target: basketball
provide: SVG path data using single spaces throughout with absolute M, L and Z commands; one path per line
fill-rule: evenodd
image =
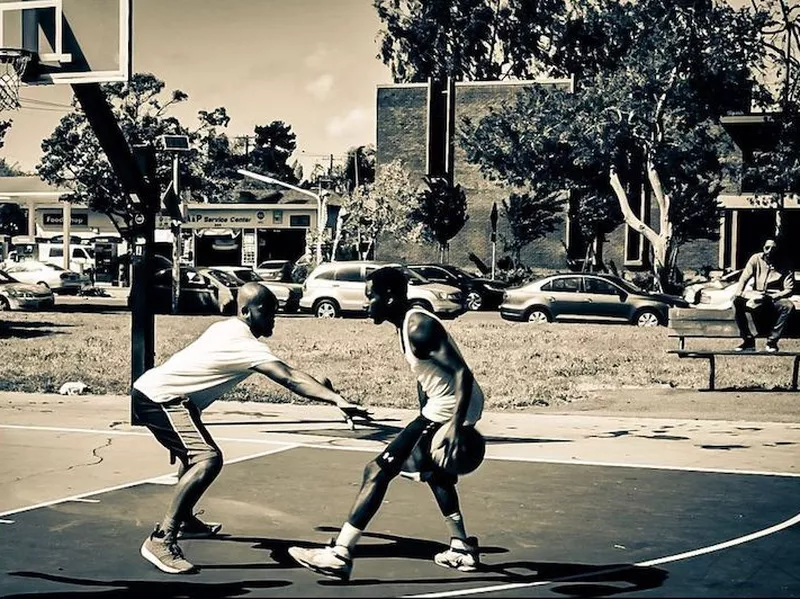
M 446 448 L 443 443 L 445 435 L 449 427 L 445 425 L 439 428 L 434 435 L 431 442 L 431 456 L 438 467 L 451 474 L 458 475 L 466 475 L 476 470 L 483 461 L 485 454 L 485 440 L 482 434 L 473 427 L 469 426 L 462 428 L 456 440 L 458 450 L 455 459 L 446 460 Z

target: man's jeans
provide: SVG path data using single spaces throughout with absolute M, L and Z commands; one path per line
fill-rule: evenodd
M 788 299 L 784 298 L 772 301 L 768 300 L 753 308 L 746 307 L 747 299 L 738 295 L 733 302 L 736 321 L 742 339 L 752 338 L 756 336 L 751 330 L 746 313 L 751 312 L 757 331 L 770 329 L 768 340 L 775 343 L 780 339 L 789 320 L 791 314 L 794 309 L 794 304 Z

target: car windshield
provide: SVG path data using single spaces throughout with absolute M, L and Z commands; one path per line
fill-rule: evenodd
M 225 285 L 230 287 L 234 287 L 239 286 L 239 280 L 234 276 L 230 274 L 219 270 L 213 269 L 208 272 Z
M 639 294 L 646 293 L 644 290 L 632 283 L 620 277 L 614 277 L 611 281 L 622 288 L 629 293 L 635 293 Z
M 234 275 L 241 280 L 247 282 L 257 282 L 263 280 L 255 271 L 248 269 L 242 269 L 234 271 Z
M 410 269 L 404 267 L 403 270 L 404 273 L 409 280 L 409 283 L 413 285 L 417 285 L 429 283 L 428 279 L 418 273 L 415 272 Z
M 0 270 L 0 282 L 5 283 L 19 282 L 17 280 L 4 271 Z

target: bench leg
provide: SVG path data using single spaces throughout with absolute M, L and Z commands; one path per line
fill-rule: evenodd
M 796 356 L 794 360 L 792 380 L 792 390 L 797 391 L 798 389 L 798 373 L 800 369 L 800 356 Z
M 709 359 L 709 390 L 715 390 L 715 356 L 710 354 Z

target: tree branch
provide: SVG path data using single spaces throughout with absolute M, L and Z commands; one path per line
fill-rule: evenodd
M 642 234 L 654 245 L 658 245 L 660 240 L 657 233 L 634 214 L 630 206 L 629 200 L 615 167 L 611 167 L 609 181 L 614 192 L 617 198 L 626 223 L 633 229 Z

